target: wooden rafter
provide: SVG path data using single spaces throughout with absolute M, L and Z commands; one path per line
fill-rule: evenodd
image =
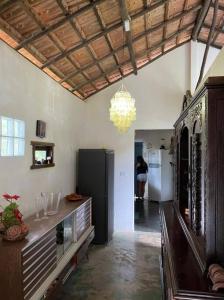
M 21 34 L 8 23 L 0 17 L 0 29 L 2 26 L 3 31 L 4 31 L 11 36 L 16 41 L 21 40 Z M 39 67 L 46 59 L 46 57 L 41 53 L 34 47 L 34 46 L 28 45 L 23 49 L 26 49 L 28 55 L 29 52 L 33 57 L 35 57 L 40 64 Z M 63 75 L 60 70 L 58 70 L 55 66 L 53 70 L 54 73 L 60 75 L 58 76 L 63 76 Z M 85 97 L 80 93 L 83 98 Z M 25 57 L 27 58 L 26 54 Z
M 177 21 L 178 20 L 191 13 L 191 12 L 199 10 L 201 7 L 201 5 L 197 5 L 197 6 L 191 8 L 183 13 L 181 13 L 170 19 L 153 27 L 148 29 L 143 33 L 139 35 L 135 38 L 133 39 L 133 43 L 137 42 L 138 41 L 143 37 L 146 35 L 151 34 L 164 27 L 165 26 Z M 112 56 L 112 55 L 117 53 L 123 49 L 123 46 L 122 46 L 118 48 L 114 50 L 113 50 L 108 54 L 101 58 L 99 61 L 102 61 Z M 63 82 L 69 79 L 74 76 L 78 75 L 80 71 L 76 71 L 74 72 L 62 79 L 61 82 Z M 85 67 L 83 70 L 87 70 L 89 68 L 94 66 L 95 65 L 94 61 L 93 63 Z
M 214 34 L 211 44 L 215 44 L 216 43 L 216 39 L 217 39 L 220 33 L 219 30 L 215 30 L 214 28 Z M 219 28 L 222 33 L 224 29 L 224 15 L 220 21 Z
M 98 6 L 95 6 L 93 9 L 98 21 L 100 25 L 102 31 L 103 29 L 103 32 L 106 28 L 105 23 L 104 25 L 102 17 L 100 11 L 100 10 Z M 111 51 L 113 51 L 113 49 L 110 39 L 106 33 L 105 35 L 105 39 L 107 43 L 110 50 Z M 113 56 L 117 66 L 119 66 L 119 62 L 115 53 L 114 52 Z M 119 68 L 120 73 L 122 76 L 122 71 L 120 67 Z M 94 0 L 93 0 L 90 2 L 94 3 Z
M 154 45 L 148 49 L 142 51 L 136 55 L 136 59 L 141 58 L 142 58 L 142 56 L 155 50 L 161 47 L 178 36 L 180 34 L 183 32 L 192 28 L 194 24 L 194 22 L 191 23 L 185 26 L 180 30 L 170 36 L 164 40 Z M 73 89 L 71 91 L 73 92 L 80 89 L 84 86 L 88 84 L 101 78 L 103 76 L 101 75 L 93 79 L 92 79 L 85 83 L 78 85 Z M 119 68 L 116 66 L 112 68 L 106 73 L 108 75 L 113 72 L 117 70 Z M 128 59 L 127 61 L 119 65 L 121 66 L 125 66 L 129 61 Z
M 197 20 L 192 34 L 192 38 L 194 41 L 197 40 L 199 34 L 204 21 L 209 9 L 212 0 L 205 0 L 203 5 L 201 9 L 197 18 Z
M 188 1 L 190 0 L 185 0 L 184 3 L 184 7 L 183 11 L 186 11 L 188 6 Z M 182 26 L 184 18 L 181 18 L 179 24 L 178 28 L 179 30 Z M 179 37 L 177 37 L 177 39 L 176 43 L 179 43 Z
M 167 2 L 164 6 L 164 22 L 166 22 L 169 18 L 169 2 Z M 163 39 L 166 39 L 167 25 L 163 27 Z M 162 52 L 164 52 L 165 48 L 165 44 L 162 48 Z
M 222 49 L 222 46 L 217 46 L 219 45 L 213 44 L 211 42 L 210 46 L 212 46 L 212 47 L 217 49 L 220 50 Z M 207 41 L 200 38 L 198 38 L 197 41 L 201 43 L 206 45 L 207 43 Z
M 95 0 L 94 4 L 89 4 L 75 12 L 71 14 L 70 14 L 58 22 L 39 32 L 32 35 L 20 43 L 16 50 L 18 50 L 28 44 L 40 38 L 46 34 L 51 32 L 55 30 L 64 24 L 70 19 L 77 18 L 75 17 L 79 16 L 88 10 L 94 8 L 92 7 L 98 5 L 107 0 Z M 156 9 L 165 3 L 170 0 L 160 0 L 158 3 L 154 4 L 146 9 L 148 10 L 143 10 L 133 15 L 132 18 L 133 19 L 137 18 L 143 15 L 148 12 L 150 12 Z M 117 29 L 122 26 L 122 21 L 117 24 L 112 26 L 94 37 L 92 41 L 97 39 L 112 31 Z
M 148 28 L 148 26 L 147 13 L 146 15 L 145 13 L 144 18 L 144 28 L 146 32 Z M 146 33 L 145 38 L 145 40 L 147 48 L 151 47 L 150 46 L 149 39 L 148 40 L 148 36 Z M 148 5 L 148 0 L 144 0 L 143 2 L 144 6 L 144 9 L 147 9 Z M 149 59 L 150 59 L 149 55 L 148 58 Z M 151 3 L 151 0 L 150 1 Z
M 224 11 L 224 5 L 220 4 L 219 3 L 219 8 L 218 9 L 222 11 Z M 210 6 L 214 8 L 215 6 L 214 2 L 213 4 L 212 2 Z
M 79 45 L 71 48 L 65 51 L 61 54 L 53 58 L 48 60 L 43 66 L 42 68 L 46 67 L 54 63 L 65 56 L 66 55 L 68 55 L 75 51 L 76 51 L 84 47 L 90 43 L 101 37 L 105 34 L 112 31 L 111 28 L 106 30 L 105 29 L 104 33 L 101 33 L 93 37 Z M 157 30 L 162 28 L 168 24 L 175 21 L 191 12 L 196 11 L 201 8 L 201 5 L 196 5 L 187 11 L 183 13 L 181 13 L 171 19 L 168 20 L 156 26 L 154 26 L 151 30 L 151 28 L 145 32 L 141 34 L 137 37 L 138 39 L 146 34 L 152 33 L 153 32 Z M 118 25 L 113 26 L 114 30 L 122 26 L 122 23 L 116 24 Z M 135 39 L 133 39 L 133 42 L 137 40 Z
M 81 41 L 84 42 L 85 39 L 80 32 L 75 23 L 72 19 L 69 19 L 69 22 L 73 29 L 78 35 Z M 89 54 L 100 70 L 102 73 L 103 71 L 103 70 L 101 66 L 94 56 L 92 52 L 88 46 L 87 48 L 86 48 Z M 64 6 L 62 2 L 62 0 L 56 0 L 58 5 L 62 11 L 65 16 L 69 15 L 68 14 L 68 13 Z M 82 71 L 81 70 L 82 75 L 86 78 L 87 77 L 85 73 Z M 109 83 L 108 79 L 106 77 L 106 79 L 108 82 Z
M 1 29 L 14 39 L 17 43 L 22 38 L 21 34 L 7 22 L 0 17 L 0 29 Z M 46 59 L 42 54 L 40 54 L 38 50 L 33 46 L 27 46 L 25 49 L 32 55 L 36 57 L 38 57 L 38 61 L 40 62 L 40 66 L 42 65 L 43 61 L 47 60 Z
M 125 32 L 126 39 L 129 52 L 131 60 L 131 63 L 134 70 L 134 74 L 137 75 L 137 66 L 135 57 L 135 53 L 133 45 L 131 29 L 131 19 L 129 15 L 127 7 L 126 0 L 119 0 L 120 5 L 121 15 L 123 23 L 128 20 L 130 24 L 130 30 L 126 32 L 123 24 L 123 29 Z
M 218 27 L 215 27 L 213 31 L 214 33 L 214 35 L 210 44 L 210 46 L 215 47 L 213 48 L 221 49 L 222 47 L 216 45 L 215 43 L 217 38 L 218 38 L 219 34 L 224 34 L 224 16 L 223 16 Z M 202 28 L 204 28 L 210 30 L 211 26 L 211 25 L 204 23 L 203 22 Z M 207 41 L 204 41 L 200 39 L 197 40 L 202 43 L 207 44 Z M 211 7 L 215 8 L 214 3 L 212 3 Z M 220 5 L 218 5 L 218 9 L 220 9 Z
M 19 0 L 20 5 L 21 5 L 26 12 L 37 25 L 39 28 L 43 30 L 44 26 L 37 15 L 35 14 L 27 1 L 28 0 Z M 58 39 L 54 34 L 53 32 L 49 34 L 47 34 L 48 37 L 53 43 L 60 52 L 63 52 L 63 47 Z M 69 56 L 66 56 L 66 59 L 76 68 L 78 68 L 77 64 L 76 64 L 71 60 Z M 81 70 L 80 71 L 87 81 L 89 79 Z M 65 75 L 58 71 L 58 70 L 56 67 L 57 72 L 60 77 Z M 75 85 L 71 82 L 68 83 L 72 86 Z
M 148 5 L 148 0 L 143 0 L 144 9 L 147 9 Z
M 139 70 L 152 63 L 160 58 L 164 55 L 164 53 L 161 53 L 161 54 L 150 60 L 146 63 L 143 65 L 139 67 L 138 66 L 138 70 Z M 188 37 L 190 38 L 185 41 L 167 50 L 166 49 L 165 55 L 166 54 L 184 45 L 190 41 L 191 39 L 191 37 Z M 127 77 L 134 72 L 132 70 L 131 72 L 123 76 L 123 78 Z M 98 90 L 96 90 L 93 94 L 92 92 L 90 96 L 92 96 L 98 93 L 100 91 Z M 122 77 L 121 77 L 116 80 L 113 82 L 117 82 L 123 79 L 122 78 Z M 100 90 L 101 91 L 107 88 L 109 86 L 106 86 L 102 88 Z
M 34 34 L 22 41 L 16 49 L 17 50 L 18 50 L 28 44 L 40 38 L 46 34 L 48 34 L 57 29 L 61 26 L 63 25 L 70 20 L 71 20 L 79 16 L 89 10 L 93 8 L 93 6 L 98 5 L 106 1 L 107 0 L 97 0 L 93 3 L 95 4 L 89 4 L 83 7 L 77 11 L 71 14 L 70 14 L 54 24 L 43 30 Z
M 220 28 L 217 28 L 217 26 L 214 30 L 214 32 L 220 34 L 218 33 L 224 34 L 224 29 L 222 25 Z M 204 23 L 202 27 L 203 28 L 208 29 L 208 31 L 211 27 L 211 25 Z
M 207 13 L 210 7 L 215 7 L 215 0 L 211 0 L 208 7 L 208 0 L 184 0 L 180 1 L 166 0 L 143 0 L 139 1 L 123 0 L 100 0 L 78 1 L 52 0 L 0 0 L 0 38 L 11 46 L 71 92 L 81 98 L 85 98 L 107 86 L 128 75 L 137 73 L 137 70 L 179 46 L 190 40 L 197 30 L 196 36 L 197 40 L 203 43 L 208 42 L 208 30 L 201 30 L 201 28 L 210 29 L 212 21 L 212 9 Z M 224 19 L 220 18 L 223 14 L 224 6 L 220 4 L 219 9 L 219 20 L 216 24 L 210 41 L 210 45 L 218 47 L 224 44 Z M 124 22 L 129 16 L 132 23 L 132 31 L 124 34 L 123 44 L 121 34 Z M 122 49 L 127 54 L 122 58 Z
M 7 9 L 8 9 L 9 6 L 18 2 L 20 0 L 2 0 L 0 3 L 0 14 L 3 12 Z
M 87 46 L 88 44 L 117 29 L 123 26 L 123 22 L 120 22 L 108 28 L 101 32 L 102 33 L 97 34 L 91 38 L 77 46 L 75 46 L 65 51 L 64 52 L 63 54 L 59 55 L 54 58 L 51 59 L 44 64 L 43 68 L 48 66 L 52 64 L 58 60 L 64 57 L 64 56 L 80 49 Z M 148 12 L 150 12 L 156 9 L 160 6 L 162 5 L 169 0 L 161 0 L 161 1 L 149 7 L 145 10 L 139 12 L 131 16 L 132 20 L 138 18 Z
M 208 38 L 204 54 L 201 67 L 200 73 L 196 87 L 196 89 L 199 85 L 203 77 L 204 71 L 205 66 L 209 49 L 209 48 L 211 44 L 215 27 L 216 21 L 218 10 L 218 0 L 215 0 L 215 3 L 212 21 L 211 27 L 210 29 Z

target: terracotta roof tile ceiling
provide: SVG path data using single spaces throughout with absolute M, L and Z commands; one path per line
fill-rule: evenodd
M 138 70 L 159 58 L 168 52 L 190 41 L 194 35 L 196 40 L 203 43 L 207 43 L 209 31 L 211 27 L 214 7 L 214 0 L 209 1 L 193 0 L 94 0 L 90 1 L 84 0 L 0 0 L 0 38 L 72 93 L 83 100 L 105 88 L 124 77 L 133 73 L 137 74 Z M 219 5 L 215 28 L 211 45 L 220 49 L 224 43 L 224 0 L 219 0 Z M 124 22 L 126 18 L 130 20 L 130 31 L 124 32 Z M 208 5 L 205 15 L 200 25 L 198 22 L 202 13 Z M 198 30 L 197 34 L 192 34 L 197 25 Z

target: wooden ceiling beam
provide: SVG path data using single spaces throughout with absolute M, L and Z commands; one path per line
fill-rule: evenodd
M 221 31 L 223 34 L 224 30 L 224 20 L 223 20 L 220 26 L 220 27 L 220 31 L 217 31 L 218 30 L 214 30 L 215 32 L 214 36 L 212 40 L 212 44 L 215 44 L 216 40 L 218 37 L 220 33 L 220 32 Z
M 101 37 L 106 33 L 108 33 L 122 26 L 122 22 L 116 25 L 115 25 L 101 33 L 94 37 L 77 46 L 71 48 L 65 51 L 61 54 L 53 58 L 48 60 L 43 66 L 42 68 L 46 67 L 54 63 L 65 56 L 86 46 L 87 45 L 100 37 Z M 153 32 L 157 30 L 162 28 L 168 24 L 176 21 L 180 18 L 194 11 L 196 11 L 200 9 L 201 7 L 201 5 L 199 4 L 184 12 L 177 15 L 171 19 L 170 19 L 165 22 L 160 23 L 162 24 L 157 25 L 152 28 L 148 29 L 148 31 L 144 32 L 136 38 L 133 39 L 133 42 L 137 40 L 137 38 L 139 39 L 145 35 Z M 124 47 L 120 47 L 122 48 L 118 50 L 120 50 Z
M 190 0 L 186 0 L 184 1 L 183 12 L 187 10 L 188 5 L 188 1 Z M 184 18 L 181 18 L 179 23 L 178 30 L 182 27 L 183 21 Z M 179 37 L 178 36 L 176 42 L 178 45 L 179 41 Z
M 148 5 L 148 0 L 143 0 L 144 9 L 147 9 Z
M 168 53 L 182 46 L 187 43 L 191 40 L 191 36 L 189 39 L 179 44 L 174 47 L 169 49 L 164 53 L 161 54 L 150 60 L 146 63 L 143 65 L 142 66 L 138 67 L 138 71 L 139 70 L 150 64 L 163 56 Z M 93 93 L 92 93 L 85 98 L 85 100 L 90 97 L 96 94 L 100 91 L 104 90 L 104 89 L 108 88 L 108 85 L 104 87 L 100 89 L 99 89 Z M 122 80 L 122 76 L 121 78 L 119 78 L 111 83 L 110 84 L 110 85 L 114 84 L 114 83 L 119 81 Z M 123 76 L 123 79 L 124 78 L 132 74 L 133 72 L 133 71 L 129 73 Z
M 44 67 L 46 67 L 54 63 L 62 58 L 66 55 L 72 54 L 71 53 L 89 45 L 92 42 L 100 38 L 106 34 L 121 27 L 121 23 L 114 25 L 113 28 L 107 29 L 104 31 L 100 33 L 86 41 L 81 43 L 80 44 L 69 49 L 64 51 L 65 52 L 59 55 L 54 57 L 55 58 L 50 59 L 45 63 Z
M 75 46 L 67 50 L 62 54 L 55 57 L 51 59 L 44 64 L 42 68 L 46 67 L 54 63 L 58 60 L 62 58 L 66 55 L 78 50 L 86 46 L 90 43 L 111 32 L 123 26 L 123 22 L 119 22 L 119 23 L 114 25 L 98 34 L 86 41 L 77 46 Z M 151 12 L 156 9 L 160 6 L 169 1 L 170 0 L 163 0 L 159 2 L 133 15 L 132 16 L 132 20 L 138 18 L 143 15 L 147 13 Z M 195 11 L 201 8 L 200 4 L 193 7 L 186 12 L 185 13 L 187 14 L 191 12 Z M 177 20 L 180 16 L 178 15 L 174 17 L 173 21 Z M 163 26 L 163 23 L 160 25 Z M 153 27 L 153 32 L 154 30 L 154 28 Z M 156 31 L 158 28 L 155 29 Z M 169 19 L 168 22 L 170 21 Z
M 16 50 L 18 50 L 28 44 L 43 36 L 48 33 L 52 32 L 65 23 L 70 19 L 72 19 L 80 15 L 86 11 L 96 6 L 107 0 L 95 0 L 94 4 L 90 4 L 82 8 L 76 12 L 64 18 L 60 21 L 50 26 L 44 30 L 34 34 L 29 37 L 20 43 Z M 87 44 L 111 32 L 112 31 L 117 29 L 122 26 L 122 22 L 119 22 L 102 32 L 98 34 L 97 34 L 86 42 L 73 48 L 73 49 L 77 50 L 81 48 Z M 150 12 L 156 9 L 162 5 L 166 2 L 171 0 L 160 0 L 159 2 L 149 7 L 145 10 L 143 10 L 133 15 L 132 18 L 133 19 L 137 18 L 143 15 L 148 12 Z M 76 49 L 74 48 L 79 47 Z
M 146 13 L 144 16 L 144 30 L 146 31 L 148 28 L 148 21 Z M 149 38 L 146 34 L 145 37 L 146 47 L 149 48 L 150 46 Z M 147 9 L 148 5 L 148 0 L 143 0 L 144 9 Z M 151 2 L 151 0 L 150 0 L 150 4 Z M 150 57 L 147 58 L 150 59 Z
M 137 75 L 137 66 L 136 62 L 135 53 L 133 45 L 133 41 L 131 32 L 129 31 L 127 32 L 126 33 L 126 38 L 129 51 L 131 63 L 134 71 L 134 74 Z
M 144 55 L 146 55 L 151 52 L 163 46 L 163 45 L 177 37 L 178 35 L 194 27 L 194 22 L 191 23 L 185 26 L 181 29 L 164 40 L 154 45 L 148 49 L 142 51 L 136 55 L 136 59 L 140 58 Z M 80 89 L 81 88 L 86 85 L 101 78 L 103 76 L 101 75 L 95 78 L 90 80 L 85 83 L 79 85 L 70 91 L 73 92 Z M 109 74 L 117 70 L 119 68 L 116 66 L 107 71 L 107 76 L 109 76 Z M 127 61 L 119 65 L 121 66 L 125 66 L 129 61 L 128 59 Z
M 222 19 L 220 24 L 218 25 L 220 26 L 215 27 L 214 32 L 214 36 L 212 40 L 211 45 L 215 45 L 216 39 L 217 39 L 219 34 L 224 34 L 224 20 Z M 204 23 L 202 27 L 202 28 L 209 29 L 210 29 L 211 25 Z
M 44 26 L 38 16 L 32 9 L 32 7 L 30 7 L 30 5 L 27 0 L 19 0 L 20 4 L 25 11 L 37 25 L 41 30 L 42 28 L 43 30 Z M 56 36 L 52 33 L 46 34 L 60 52 L 63 52 L 63 46 L 61 46 L 61 43 Z M 56 73 L 60 78 L 65 76 L 62 71 L 55 67 Z M 79 69 L 77 65 L 67 56 L 66 55 L 66 58 L 75 68 Z M 83 75 L 87 81 L 89 79 L 84 73 Z M 70 82 L 68 83 L 72 86 L 74 86 L 74 83 Z M 46 57 L 45 60 L 47 60 Z M 80 71 L 82 74 L 81 70 Z
M 196 89 L 199 85 L 203 77 L 204 73 L 204 69 L 206 64 L 207 58 L 208 53 L 210 45 L 212 41 L 214 31 L 217 17 L 218 11 L 218 0 L 215 0 L 215 6 L 214 8 L 212 22 L 208 37 L 206 46 L 204 54 L 200 71 L 200 73 L 196 87 Z
M 198 15 L 195 25 L 192 35 L 193 42 L 194 41 L 196 41 L 198 37 L 203 23 L 208 12 L 212 0 L 205 0 L 203 5 Z
M 217 9 L 224 11 L 224 5 L 219 4 L 219 8 Z M 214 2 L 213 4 L 212 2 L 210 6 L 214 8 L 215 6 Z
M 34 58 L 39 62 L 38 63 L 37 65 L 33 60 L 29 58 L 25 55 L 19 51 L 20 54 L 25 58 L 36 66 L 40 67 L 46 59 L 46 57 L 41 53 L 33 46 L 31 45 L 27 45 L 24 49 Z M 13 27 L 8 23 L 0 17 L 0 29 L 1 29 L 5 32 L 17 42 L 22 38 L 21 34 Z M 53 71 L 57 76 L 61 72 L 57 69 L 55 67 Z M 64 74 L 61 74 L 59 77 L 64 76 Z
M 224 34 L 224 29 L 221 25 L 221 28 L 217 28 L 217 26 L 214 30 L 215 32 Z M 202 28 L 209 29 L 211 28 L 211 25 L 210 25 L 206 23 L 205 22 L 202 26 Z
M 69 22 L 73 29 L 78 35 L 82 42 L 84 42 L 84 38 L 82 36 L 82 34 L 81 34 L 73 20 L 69 19 Z M 62 0 L 56 0 L 58 5 L 62 11 L 65 16 L 69 15 L 68 11 L 67 11 L 62 2 Z M 100 70 L 101 72 L 103 71 L 100 65 L 94 56 L 91 50 L 88 47 L 86 48 L 89 54 Z M 86 78 L 87 78 L 86 74 L 81 70 L 80 70 L 81 74 Z M 72 61 L 71 58 L 70 60 Z M 77 68 L 79 69 L 81 68 Z
M 90 9 L 91 9 L 96 5 L 98 5 L 106 1 L 107 0 L 97 0 L 93 3 L 95 4 L 89 4 L 83 7 L 77 11 L 73 13 L 68 15 L 56 23 L 41 31 L 33 34 L 29 37 L 25 39 L 19 45 L 16 50 L 18 50 L 28 44 L 34 41 L 39 38 L 40 38 L 46 34 L 48 34 L 55 30 L 70 20 L 79 16 Z
M 150 34 L 160 29 L 169 24 L 178 20 L 191 13 L 200 9 L 202 5 L 198 5 L 184 12 L 179 14 L 172 18 L 155 26 L 152 28 L 147 29 L 147 30 L 135 38 L 133 39 L 133 43 L 136 42 L 146 35 Z M 108 54 L 100 59 L 99 61 L 102 61 L 110 57 L 123 49 L 125 48 L 122 46 L 112 51 Z M 68 75 L 60 81 L 62 82 L 66 81 L 79 73 L 79 71 L 75 71 Z M 83 70 L 86 70 L 91 67 L 95 65 L 95 63 L 92 63 L 84 68 Z
M 0 14 L 1 14 L 7 9 L 11 6 L 9 5 L 15 4 L 20 0 L 2 0 L 0 4 Z
M 123 23 L 123 28 L 126 38 L 127 44 L 129 51 L 131 62 L 134 72 L 135 75 L 137 75 L 137 66 L 135 57 L 135 53 L 133 45 L 131 29 L 131 19 L 129 15 L 127 7 L 126 0 L 119 0 L 120 6 L 121 16 Z M 130 29 L 127 31 L 125 31 L 125 27 L 124 25 L 125 21 L 129 21 L 129 23 Z
M 169 18 L 168 11 L 169 13 L 169 3 L 168 1 L 165 5 L 164 10 L 164 22 L 166 22 Z M 167 38 L 166 37 L 167 29 L 167 25 L 163 27 L 163 39 Z M 164 48 L 165 46 L 162 47 L 162 51 L 163 53 L 165 49 Z
M 219 46 L 215 44 L 212 43 L 209 45 L 219 50 L 223 49 L 222 48 L 222 46 Z M 208 42 L 200 38 L 198 38 L 197 41 L 201 43 L 206 45 L 207 43 Z
M 98 22 L 100 25 L 102 30 L 104 31 L 106 28 L 105 24 L 103 22 L 102 17 L 99 11 L 99 9 L 96 5 L 94 8 L 94 12 L 98 21 Z M 113 51 L 113 47 L 112 46 L 111 41 L 108 36 L 109 35 L 105 34 L 105 38 L 107 43 L 110 50 L 111 51 Z M 117 57 L 115 53 L 113 55 L 115 61 L 118 66 L 119 66 L 119 62 Z M 119 70 L 122 76 L 122 71 L 120 67 Z M 95 2 L 93 1 L 92 1 L 90 2 Z

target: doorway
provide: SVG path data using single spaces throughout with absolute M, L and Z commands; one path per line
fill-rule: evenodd
M 137 157 L 139 156 L 143 156 L 143 142 L 135 142 L 134 155 L 135 160 L 134 163 L 134 167 L 135 169 L 135 167 L 137 163 Z M 134 190 L 135 198 L 137 198 L 137 175 L 135 171 L 134 169 L 134 177 L 135 176 L 134 180 L 135 184 L 134 185 Z
M 134 185 L 135 193 L 135 230 L 138 231 L 152 231 L 150 232 L 160 231 L 159 218 L 159 202 L 164 201 L 173 200 L 173 180 L 172 153 L 170 153 L 170 148 L 171 138 L 173 135 L 173 130 L 135 130 L 135 141 L 134 145 L 135 155 L 135 168 L 136 166 L 136 156 L 141 155 L 148 166 L 147 181 L 145 187 L 144 200 L 136 198 L 137 192 L 136 168 L 135 171 Z

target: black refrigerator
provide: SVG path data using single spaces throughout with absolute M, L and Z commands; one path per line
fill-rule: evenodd
M 110 241 L 112 238 L 114 226 L 114 151 L 110 150 L 100 149 L 80 149 L 78 153 L 78 176 L 77 185 L 78 191 L 81 195 L 88 196 L 92 196 L 92 222 L 95 227 L 95 237 L 92 243 L 99 244 L 104 244 Z

